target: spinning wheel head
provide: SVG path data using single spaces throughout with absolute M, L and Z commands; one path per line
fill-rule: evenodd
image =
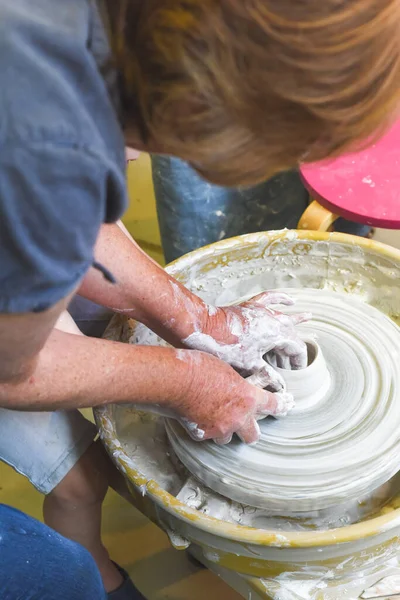
M 175 453 L 192 474 L 213 490 L 236 501 L 253 506 L 287 513 L 323 509 L 366 495 L 397 473 L 400 448 L 400 389 L 397 372 L 397 359 L 400 330 L 396 324 L 378 310 L 356 299 L 330 291 L 301 289 L 293 291 L 297 303 L 287 311 L 311 310 L 314 320 L 299 327 L 315 357 L 306 369 L 297 371 L 279 370 L 298 404 L 286 419 L 275 420 L 270 418 L 260 423 L 262 434 L 258 445 L 248 447 L 236 440 L 224 448 L 209 441 L 201 444 L 192 441 L 175 421 L 167 422 L 167 432 Z

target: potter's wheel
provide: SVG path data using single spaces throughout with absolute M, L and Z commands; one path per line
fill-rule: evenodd
M 224 447 L 208 442 L 199 444 L 193 441 L 175 421 L 167 421 L 167 432 L 174 451 L 185 467 L 209 488 L 240 503 L 279 512 L 304 511 L 323 509 L 366 495 L 390 479 L 398 470 L 400 451 L 400 391 L 398 373 L 400 330 L 391 320 L 378 310 L 352 297 L 321 290 L 289 290 L 297 301 L 291 312 L 313 311 L 313 322 L 300 326 L 301 336 L 313 345 L 317 342 L 317 355 L 305 372 L 282 372 L 297 401 L 296 409 L 285 420 L 268 419 L 260 423 L 262 435 L 258 445 L 248 447 L 236 440 Z
M 164 419 L 157 414 L 151 415 L 126 405 L 106 405 L 96 410 L 96 419 L 108 452 L 125 477 L 140 509 L 168 534 L 173 545 L 180 549 L 186 548 L 221 576 L 245 598 L 328 600 L 385 597 L 399 592 L 400 588 L 383 585 L 381 579 L 400 576 L 400 473 L 379 487 L 379 480 L 388 476 L 394 461 L 389 457 L 395 455 L 396 439 L 381 452 L 381 464 L 377 466 L 380 448 L 371 461 L 371 486 L 367 494 L 321 510 L 304 510 L 306 491 L 300 488 L 298 493 L 303 511 L 288 511 L 287 504 L 276 511 L 276 495 L 272 497 L 274 510 L 255 508 L 250 502 L 238 503 L 210 489 L 194 476 L 182 465 L 185 455 L 178 460 L 167 437 Z M 296 289 L 330 290 L 344 295 L 345 307 L 362 306 L 360 317 L 363 327 L 357 326 L 354 337 L 363 345 L 366 331 L 373 323 L 374 337 L 368 339 L 368 353 L 381 369 L 382 343 L 381 332 L 390 327 L 383 313 L 400 324 L 400 252 L 364 239 L 316 232 L 267 232 L 221 242 L 182 258 L 168 268 L 169 272 L 210 304 L 226 305 L 271 289 L 288 288 L 304 304 Z M 116 317 L 108 338 L 122 342 L 161 344 L 157 336 L 124 318 Z M 257 487 L 251 485 L 251 477 L 230 449 L 226 448 L 229 465 L 234 464 L 236 478 L 247 487 L 245 497 Z M 367 432 L 373 431 L 372 423 L 365 424 L 368 415 L 363 415 L 357 424 L 360 429 L 352 444 L 352 433 L 346 432 L 350 448 L 359 446 L 359 434 L 372 441 Z M 299 326 L 305 337 L 331 317 L 327 306 L 309 327 Z M 329 343 L 323 341 L 321 331 L 317 339 L 330 370 Z M 372 407 L 372 412 L 381 416 L 373 418 L 376 424 L 385 419 L 389 409 Z M 223 484 L 233 478 L 223 476 L 224 461 L 218 464 L 218 477 Z M 202 469 L 208 474 L 208 456 L 201 456 Z M 314 395 L 311 399 L 310 411 L 317 411 L 318 401 Z M 270 419 L 262 428 L 282 426 Z M 358 464 L 354 469 L 350 483 L 358 479 Z M 196 455 L 188 445 L 190 460 L 194 463 Z M 370 478 L 362 466 L 364 486 Z M 179 438 L 176 447 L 177 451 L 183 448 Z M 344 464 L 338 461 L 334 474 Z M 303 398 L 302 406 L 305 411 L 307 398 Z M 299 453 L 304 450 L 299 437 Z M 381 477 L 380 467 L 388 472 Z M 325 460 L 330 459 L 330 453 L 324 453 Z M 360 450 L 352 459 L 359 460 Z M 334 424 L 327 432 L 339 427 Z M 169 434 L 174 433 L 168 423 Z

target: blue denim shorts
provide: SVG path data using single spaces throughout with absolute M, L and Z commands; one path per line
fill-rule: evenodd
M 18 472 L 27 477 L 36 488 L 44 494 L 49 494 L 74 466 L 89 447 L 97 435 L 97 430 L 94 424 L 87 420 L 78 410 L 47 412 L 24 412 L 0 409 L 0 459 L 10 465 Z
M 0 504 L 0 534 L 1 550 L 0 573 L 0 600 L 107 600 L 107 595 L 104 589 L 100 574 L 93 558 L 86 549 L 74 542 L 65 538 L 42 523 L 10 507 Z
M 75 465 L 96 438 L 98 432 L 96 426 L 88 420 L 77 410 L 46 412 L 22 412 L 0 408 L 0 459 L 28 478 L 37 489 L 44 494 L 50 493 Z M 106 327 L 111 315 L 110 311 L 106 310 L 80 298 L 75 298 L 70 306 L 69 310 L 77 324 L 83 332 L 94 337 L 99 337 Z

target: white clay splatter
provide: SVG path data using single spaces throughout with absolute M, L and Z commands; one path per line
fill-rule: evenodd
M 372 179 L 371 176 L 367 176 L 363 178 L 362 182 L 368 185 L 372 188 L 376 187 L 375 186 L 375 184 Z
M 180 418 L 179 421 L 184 427 L 187 430 L 191 437 L 197 441 L 200 441 L 204 439 L 205 435 L 205 431 L 200 428 L 199 427 L 196 423 L 191 422 L 187 419 L 183 418 Z
M 207 309 L 209 316 L 213 316 L 217 314 L 218 312 L 218 307 L 217 307 L 213 305 L 209 305 L 208 304 Z

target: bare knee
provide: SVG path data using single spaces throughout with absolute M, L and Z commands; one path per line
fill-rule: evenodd
M 71 509 L 84 506 L 96 505 L 103 502 L 108 489 L 108 479 L 106 471 L 104 467 L 104 458 L 102 450 L 97 443 L 93 443 L 80 459 L 64 478 L 52 491 L 47 497 L 44 502 L 55 501 L 66 509 Z

